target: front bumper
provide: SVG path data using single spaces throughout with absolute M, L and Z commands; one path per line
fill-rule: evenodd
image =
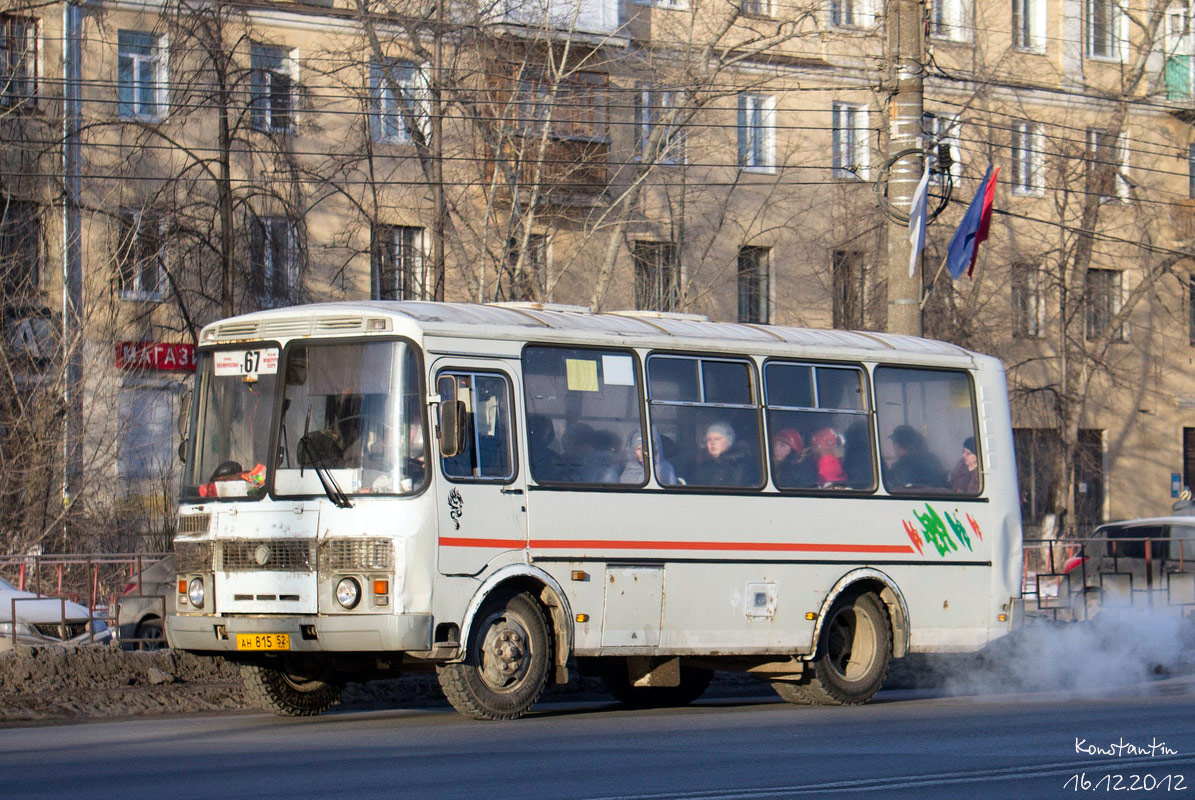
M 285 633 L 290 635 L 291 652 L 371 652 L 398 651 L 417 652 L 430 650 L 432 642 L 432 616 L 428 614 L 371 614 L 335 616 L 269 616 L 195 615 L 169 616 L 166 621 L 166 634 L 169 644 L 176 649 L 196 651 L 236 651 L 236 633 Z M 310 626 L 307 639 L 303 634 L 303 626 Z

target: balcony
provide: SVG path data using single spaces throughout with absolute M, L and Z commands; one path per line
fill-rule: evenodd
M 619 27 L 619 7 L 616 0 L 502 0 L 498 5 L 498 22 L 539 29 L 603 36 L 615 34 Z

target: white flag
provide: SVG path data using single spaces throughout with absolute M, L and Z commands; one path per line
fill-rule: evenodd
M 909 269 L 909 276 L 914 277 L 918 257 L 925 245 L 928 186 L 930 175 L 929 169 L 925 169 L 923 176 L 915 191 L 910 211 L 909 225 L 910 231 L 909 238 L 911 246 Z

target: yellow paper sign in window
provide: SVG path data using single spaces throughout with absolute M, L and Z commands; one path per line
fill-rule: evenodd
M 597 362 L 593 360 L 573 359 L 566 359 L 567 388 L 571 391 L 599 391 L 597 366 Z

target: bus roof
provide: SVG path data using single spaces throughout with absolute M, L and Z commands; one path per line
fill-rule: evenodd
M 487 339 L 553 341 L 586 341 L 676 347 L 736 346 L 740 349 L 772 350 L 777 344 L 859 358 L 887 359 L 902 356 L 977 358 L 977 354 L 947 342 L 885 333 L 801 328 L 758 324 L 715 322 L 697 315 L 644 311 L 594 312 L 584 307 L 531 303 L 445 303 L 421 301 L 348 301 L 281 308 L 251 313 L 207 325 L 199 337 L 202 345 L 267 338 L 360 334 L 378 330 L 369 325 L 368 319 L 389 318 L 398 332 L 413 326 L 425 335 Z

